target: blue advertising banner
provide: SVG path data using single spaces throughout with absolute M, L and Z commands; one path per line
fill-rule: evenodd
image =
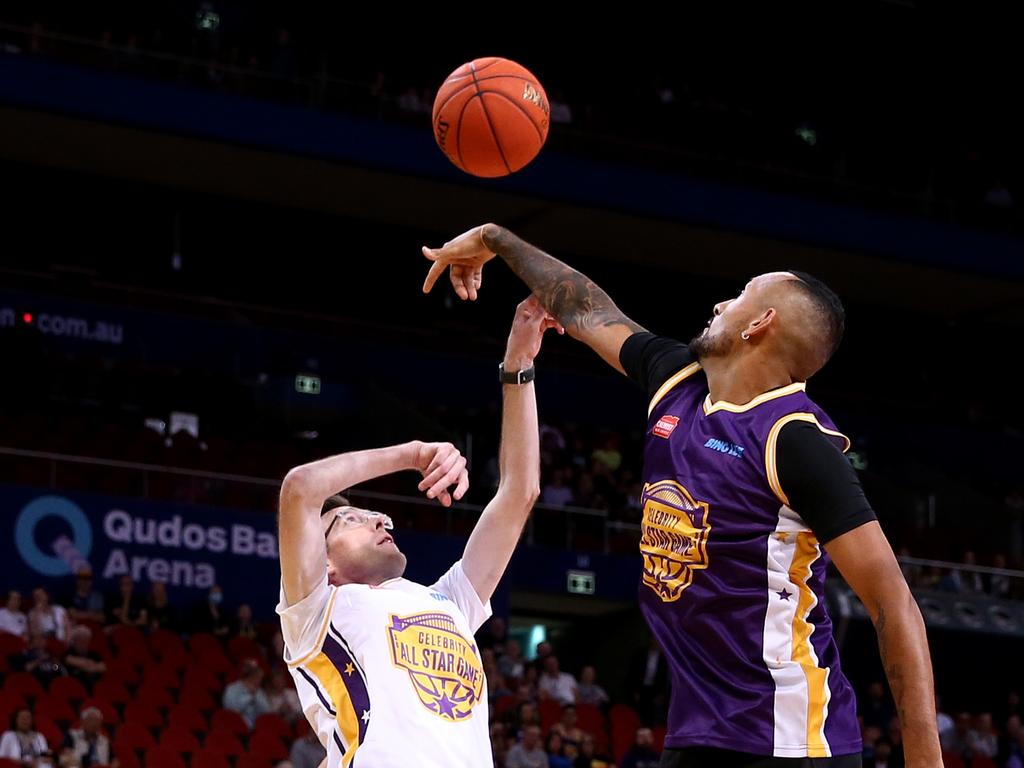
M 55 602 L 64 602 L 74 590 L 74 574 L 85 565 L 92 569 L 95 588 L 105 595 L 115 595 L 121 576 L 129 575 L 136 581 L 138 593 L 147 594 L 151 582 L 165 582 L 171 602 L 183 609 L 202 601 L 213 584 L 223 589 L 225 607 L 230 611 L 239 604 L 249 603 L 257 620 L 272 620 L 279 595 L 280 574 L 275 516 L 267 512 L 252 512 L 79 493 L 63 493 L 18 486 L 0 486 L 0 529 L 8 534 L 0 536 L 0 592 L 15 588 L 27 593 L 39 585 L 48 589 Z M 520 545 L 492 602 L 496 614 L 507 614 L 510 590 L 577 596 L 581 602 L 594 597 L 631 604 L 635 598 L 639 576 L 639 557 L 589 554 Z M 434 583 L 462 554 L 465 538 L 396 529 L 396 541 L 408 557 L 407 578 L 426 584 Z
M 277 600 L 280 578 L 275 517 L 265 514 L 80 494 L 54 494 L 28 488 L 0 486 L 0 502 L 11 534 L 0 537 L 0 562 L 4 562 L 2 588 L 27 590 L 44 585 L 58 602 L 74 589 L 73 573 L 87 565 L 94 572 L 94 588 L 105 594 L 115 594 L 120 576 L 132 575 L 142 592 L 153 581 L 166 582 L 171 601 L 182 606 L 199 602 L 214 583 L 222 588 L 227 606 L 249 603 L 258 616 L 271 617 Z

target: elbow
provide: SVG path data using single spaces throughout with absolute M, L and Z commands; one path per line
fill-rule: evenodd
M 288 502 L 296 500 L 304 496 L 307 490 L 309 483 L 308 475 L 303 467 L 299 466 L 292 469 L 287 473 L 282 482 L 280 492 L 280 501 L 282 510 L 288 506 Z
M 528 514 L 536 503 L 540 495 L 539 483 L 507 483 L 499 487 L 499 493 L 506 500 L 518 508 L 521 508 L 524 514 Z

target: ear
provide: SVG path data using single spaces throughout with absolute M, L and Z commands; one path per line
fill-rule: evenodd
M 774 307 L 769 307 L 755 319 L 751 321 L 744 330 L 748 338 L 753 338 L 758 335 L 766 332 L 769 326 L 776 321 L 777 313 Z

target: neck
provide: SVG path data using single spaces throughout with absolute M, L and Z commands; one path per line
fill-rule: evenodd
M 722 400 L 739 405 L 747 403 L 765 392 L 792 384 L 794 380 L 784 366 L 764 355 L 741 354 L 724 357 L 709 357 L 700 361 L 707 378 L 712 404 Z

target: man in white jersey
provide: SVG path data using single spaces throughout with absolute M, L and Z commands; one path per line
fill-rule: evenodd
M 406 561 L 389 532 L 393 525 L 387 516 L 352 506 L 335 491 L 393 472 L 416 469 L 423 476 L 418 488 L 447 507 L 468 489 L 466 461 L 451 444 L 418 442 L 343 454 L 291 469 L 281 486 L 279 527 L 282 586 L 279 606 L 285 652 L 306 716 L 327 750 L 326 766 L 374 768 L 405 765 L 477 768 L 491 765 L 486 684 L 474 633 L 490 615 L 489 600 L 508 563 L 539 491 L 539 438 L 532 364 L 547 328 L 563 330 L 532 296 L 518 306 L 500 373 L 504 396 L 499 488 L 470 535 L 462 558 L 429 588 L 403 579 Z

